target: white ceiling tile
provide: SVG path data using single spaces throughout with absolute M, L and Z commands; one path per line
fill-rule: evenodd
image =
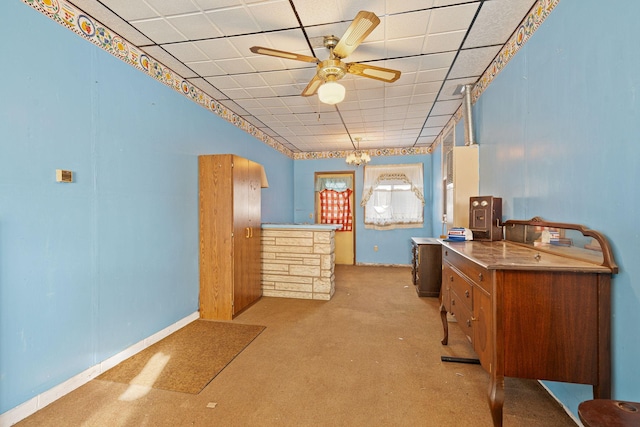
M 441 68 L 439 69 L 431 69 L 415 73 L 415 83 L 438 82 L 443 81 L 446 77 L 449 70 L 448 68 Z
M 218 65 L 225 73 L 229 75 L 256 71 L 252 70 L 247 61 L 241 58 L 236 58 L 233 59 L 216 60 L 216 65 Z
M 430 127 L 445 126 L 451 118 L 448 116 L 434 116 L 429 118 L 426 122 L 425 127 Z
M 201 13 L 196 13 L 194 14 L 180 15 L 167 18 L 168 23 L 174 27 L 176 31 L 185 36 L 187 39 L 194 40 L 224 36 L 224 34 L 220 31 L 208 20 L 206 15 Z
M 220 90 L 224 91 L 228 89 L 237 89 L 241 87 L 233 77 L 229 76 L 215 76 L 213 77 L 207 77 L 206 80 L 215 87 Z
M 442 33 L 429 34 L 425 39 L 421 52 L 425 54 L 452 51 L 459 49 L 466 33 L 463 29 L 462 31 L 454 31 Z
M 406 38 L 418 36 L 424 36 L 427 32 L 427 27 L 432 13 L 434 12 L 427 10 L 413 12 L 397 15 L 386 16 L 386 38 L 393 40 L 393 39 Z
M 220 103 L 235 113 L 239 115 L 246 115 L 249 113 L 241 107 L 236 103 L 230 100 L 221 100 Z
M 414 91 L 413 94 L 416 95 L 433 94 L 437 94 L 442 86 L 441 82 L 431 82 L 427 83 L 420 83 L 413 86 Z
M 187 0 L 176 1 L 156 0 L 142 0 L 142 2 L 148 4 L 150 8 L 154 9 L 158 14 L 162 16 L 195 12 L 199 10 L 198 6 L 192 2 Z
M 425 35 L 420 35 L 420 36 L 389 40 L 385 44 L 385 50 L 381 52 L 388 57 L 402 57 L 408 55 L 410 55 L 415 52 L 420 52 L 425 42 Z
M 473 76 L 480 76 L 495 57 L 500 50 L 500 46 L 494 46 L 492 47 L 479 48 L 461 51 L 451 69 L 448 78 L 452 79 L 459 78 L 465 78 Z
M 249 5 L 248 9 L 259 26 L 262 31 L 270 31 L 285 28 L 292 28 L 298 26 L 298 22 L 288 0 L 278 0 L 280 1 L 260 2 Z
M 175 79 L 185 78 L 200 89 L 294 152 L 353 149 L 349 134 L 366 138 L 362 145 L 370 148 L 426 146 L 432 143 L 461 104 L 461 97 L 452 93 L 458 84 L 474 83 L 490 63 L 502 44 L 514 31 L 534 0 L 325 0 L 321 2 L 310 0 L 160 0 L 73 0 L 74 4 L 124 38 L 138 47 L 132 49 L 143 52 L 172 71 Z M 374 11 L 380 18 L 380 23 L 344 62 L 356 62 L 399 70 L 402 76 L 392 84 L 349 74 L 341 80 L 347 92 L 346 99 L 335 107 L 321 103 L 316 95 L 304 98 L 299 95 L 316 73 L 316 64 L 251 53 L 251 46 L 260 46 L 325 59 L 330 54 L 323 44 L 324 35 L 342 36 L 359 10 Z M 299 28 L 293 7 L 294 5 L 305 28 Z M 480 5 L 480 12 L 472 28 L 468 29 Z M 464 38 L 467 46 L 459 50 Z
M 436 100 L 436 94 L 432 93 L 428 93 L 424 94 L 420 94 L 414 95 L 411 98 L 411 103 L 413 104 L 434 103 Z
M 447 101 L 440 101 L 436 102 L 433 108 L 431 116 L 444 115 L 449 115 L 454 114 L 456 110 L 461 106 L 461 100 L 449 100 Z
M 258 32 L 262 29 L 260 27 L 253 17 L 245 7 L 231 7 L 233 8 L 217 9 L 205 12 L 208 17 L 224 34 L 231 35 L 245 34 Z
M 438 53 L 426 55 L 421 57 L 420 62 L 420 71 L 427 70 L 446 68 L 448 69 L 452 64 L 456 56 L 456 52 L 447 52 L 443 53 Z
M 188 63 L 186 62 L 204 61 L 209 59 L 195 44 L 189 42 L 170 44 L 162 47 L 175 57 L 183 62 Z
M 225 74 L 223 70 L 214 63 L 216 62 L 209 60 L 205 61 L 189 62 L 185 63 L 195 72 L 204 77 L 219 76 Z
M 192 44 L 206 54 L 209 59 L 215 60 L 237 58 L 241 56 L 241 53 L 236 50 L 232 43 L 228 39 L 222 38 L 215 39 L 197 41 Z
M 112 11 L 124 19 L 128 21 L 139 19 L 154 17 L 158 15 L 153 9 L 144 2 L 138 1 L 133 2 L 129 0 L 109 0 L 107 5 Z M 84 10 L 89 14 L 93 14 L 93 6 L 91 6 L 87 3 L 97 3 L 95 2 L 88 2 L 75 0 L 73 3 Z M 102 3 L 107 3 L 103 1 Z
M 186 36 L 180 33 L 176 28 L 171 25 L 163 18 L 154 18 L 136 21 L 132 21 L 132 25 L 138 30 L 144 34 L 155 43 L 159 44 L 183 41 L 189 40 Z
M 479 2 L 478 2 L 443 8 L 434 9 L 430 17 L 428 28 L 429 33 L 441 33 L 459 30 L 466 30 L 470 24 L 478 8 L 483 3 Z
M 464 48 L 484 46 L 495 44 L 503 45 L 515 31 L 525 15 L 537 1 L 533 0 L 492 0 L 494 1 L 485 2 L 468 35 Z
M 217 88 L 219 89 L 228 97 L 231 99 L 238 100 L 244 99 L 251 98 L 251 97 L 248 92 L 241 88 L 231 89 L 233 88 L 225 89 Z

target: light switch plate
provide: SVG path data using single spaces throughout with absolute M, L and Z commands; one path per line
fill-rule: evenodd
M 73 175 L 72 171 L 57 169 L 56 172 L 56 181 L 59 182 L 63 182 L 68 183 L 73 182 Z

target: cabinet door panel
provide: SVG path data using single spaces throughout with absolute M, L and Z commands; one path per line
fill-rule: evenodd
M 232 155 L 221 155 L 217 156 L 199 156 L 199 210 L 200 244 L 200 293 L 199 302 L 200 314 L 203 319 L 232 319 L 233 287 L 234 278 L 232 267 L 234 254 L 233 247 L 233 219 L 234 211 L 233 206 L 230 202 L 233 193 L 232 172 Z
M 474 302 L 473 315 L 473 346 L 478 356 L 482 366 L 489 372 L 493 372 L 494 367 L 492 366 L 494 341 L 492 337 L 493 318 L 492 313 L 491 296 L 480 288 L 474 286 L 473 291 Z
M 598 276 L 577 273 L 543 272 L 525 272 L 513 271 L 505 272 L 503 290 L 505 375 L 525 378 L 544 379 L 591 384 L 597 383 L 597 370 L 592 367 L 597 366 L 598 350 L 598 317 L 592 314 L 598 312 Z

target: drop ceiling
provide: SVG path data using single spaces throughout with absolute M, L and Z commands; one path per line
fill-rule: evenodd
M 73 0 L 70 3 L 196 87 L 285 148 L 292 155 L 352 150 L 359 144 L 365 150 L 426 148 L 432 145 L 462 104 L 462 95 L 454 94 L 459 85 L 476 84 L 537 1 L 532 0 L 233 0 Z M 251 53 L 250 46 L 261 46 L 324 59 L 328 58 L 329 52 L 322 44 L 322 37 L 330 35 L 340 37 L 360 10 L 372 11 L 380 18 L 380 23 L 345 61 L 401 70 L 401 77 L 392 84 L 348 73 L 340 82 L 346 87 L 346 100 L 334 106 L 321 103 L 316 96 L 304 97 L 300 95 L 316 72 L 316 64 Z

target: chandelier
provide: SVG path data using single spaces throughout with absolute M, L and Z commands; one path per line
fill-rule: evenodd
M 368 153 L 361 151 L 359 146 L 361 138 L 357 137 L 355 139 L 357 143 L 357 147 L 355 151 L 351 152 L 346 158 L 346 163 L 352 165 L 358 166 L 362 165 L 366 165 L 371 159 Z

